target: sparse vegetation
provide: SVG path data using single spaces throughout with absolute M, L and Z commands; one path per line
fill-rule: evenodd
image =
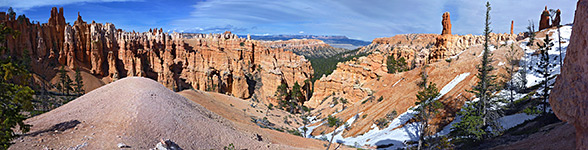
M 394 73 L 406 71 L 409 69 L 408 66 L 408 65 L 404 57 L 399 56 L 396 58 L 392 55 L 390 55 L 387 57 L 386 64 L 388 72 L 389 73 L 393 74 Z
M 380 118 L 374 121 L 374 125 L 375 123 L 377 127 L 378 125 L 378 128 L 383 129 L 387 127 L 388 123 L 388 119 L 384 117 L 385 118 Z

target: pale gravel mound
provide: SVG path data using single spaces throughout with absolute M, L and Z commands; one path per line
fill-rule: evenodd
M 221 149 L 233 142 L 237 148 L 260 149 L 267 149 L 269 144 L 257 141 L 255 135 L 242 133 L 236 130 L 230 122 L 199 105 L 169 90 L 160 84 L 150 79 L 137 77 L 128 77 L 94 90 L 79 98 L 65 105 L 44 114 L 28 119 L 26 123 L 33 125 L 30 133 L 16 140 L 11 149 L 39 149 L 43 148 L 64 149 L 72 148 L 93 149 L 118 149 L 117 144 L 124 143 L 132 149 L 146 149 L 155 147 L 160 138 L 169 138 L 184 149 Z

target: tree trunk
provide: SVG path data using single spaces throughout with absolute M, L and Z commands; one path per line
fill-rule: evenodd
M 331 140 L 330 140 L 326 150 L 329 150 L 330 147 L 335 135 L 336 128 L 335 127 L 335 131 L 333 131 Z

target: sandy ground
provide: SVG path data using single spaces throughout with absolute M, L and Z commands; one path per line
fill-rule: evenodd
M 272 144 L 266 141 L 259 141 L 256 135 L 240 131 L 229 121 L 209 111 L 200 105 L 177 94 L 151 79 L 136 77 L 129 77 L 99 88 L 65 105 L 44 114 L 26 120 L 25 122 L 32 125 L 31 131 L 16 140 L 11 149 L 118 149 L 117 144 L 123 143 L 133 149 L 146 149 L 153 148 L 160 138 L 166 138 L 170 139 L 185 149 L 221 149 L 233 142 L 237 148 L 256 149 L 294 149 L 291 147 L 282 145 Z

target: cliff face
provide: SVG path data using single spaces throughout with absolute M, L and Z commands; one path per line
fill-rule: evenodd
M 335 48 L 326 43 L 321 40 L 315 39 L 292 39 L 285 41 L 264 41 L 261 43 L 267 47 L 274 48 L 281 48 L 287 51 L 290 51 L 296 54 L 305 56 L 306 57 L 324 57 L 322 58 L 330 57 L 348 50 L 341 48 Z
M 177 90 L 192 88 L 202 90 L 214 91 L 231 95 L 241 98 L 251 98 L 273 103 L 272 98 L 277 86 L 284 82 L 291 86 L 296 82 L 303 85 L 304 81 L 311 78 L 313 71 L 309 61 L 303 57 L 277 48 L 266 47 L 258 41 L 243 39 L 229 32 L 221 34 L 201 34 L 188 38 L 178 33 L 166 33 L 161 29 L 153 29 L 148 32 L 127 32 L 115 28 L 114 24 L 86 23 L 79 14 L 73 25 L 66 24 L 63 15 L 63 9 L 52 8 L 50 22 L 43 24 L 31 24 L 26 17 L 10 18 L 4 13 L 0 13 L 0 23 L 5 23 L 8 27 L 22 32 L 16 39 L 8 38 L 5 44 L 11 54 L 20 56 L 25 49 L 29 51 L 29 56 L 33 60 L 31 64 L 34 71 L 48 80 L 56 74 L 53 68 L 63 65 L 72 69 L 77 68 L 87 71 L 106 82 L 110 82 L 128 76 L 138 76 L 152 78 L 170 89 Z
M 588 91 L 588 76 L 585 75 L 588 73 L 588 47 L 587 43 L 588 39 L 588 20 L 586 19 L 588 16 L 588 0 L 578 0 L 570 42 L 561 72 L 555 83 L 554 87 L 550 94 L 550 98 L 549 102 L 557 117 L 574 125 L 576 129 L 576 149 L 588 149 L 588 120 L 586 119 L 588 116 L 588 94 L 585 92 Z

